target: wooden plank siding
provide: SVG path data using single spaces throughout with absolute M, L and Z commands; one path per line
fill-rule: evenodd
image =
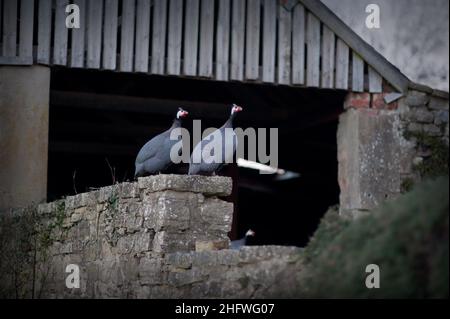
M 320 22 L 313 14 L 309 13 L 307 15 L 307 34 L 306 38 L 307 52 L 307 63 L 306 82 L 306 86 L 311 87 L 318 87 L 320 82 Z
M 84 67 L 85 59 L 85 52 L 86 24 L 86 0 L 74 0 L 73 3 L 79 6 L 80 14 L 80 28 L 71 30 L 72 35 L 71 44 L 71 49 L 70 66 L 74 68 L 80 68 Z M 105 4 L 109 2 L 106 0 Z M 104 50 L 105 53 L 105 47 Z
M 378 93 L 382 92 L 382 78 L 379 74 L 379 73 L 375 71 L 372 67 L 369 66 L 368 71 L 369 91 L 371 92 Z
M 305 56 L 306 26 L 305 9 L 301 4 L 297 4 L 294 9 L 293 16 L 292 52 L 293 56 L 292 63 L 292 83 L 294 84 L 303 85 L 305 82 Z
M 165 70 L 165 57 L 166 35 L 167 8 L 167 0 L 153 0 L 153 21 L 152 44 L 152 50 L 151 73 L 156 74 L 164 74 Z
M 103 1 L 93 0 L 89 0 L 88 2 L 87 23 L 88 21 L 87 30 L 87 68 L 91 68 L 96 69 L 100 68 L 101 52 L 101 47 L 103 15 Z
M 103 47 L 102 58 L 103 59 L 102 64 L 103 68 L 109 70 L 115 70 L 117 65 L 117 44 L 118 22 L 118 4 L 119 6 L 118 0 L 105 0 L 104 27 Z
M 122 0 L 121 35 L 120 63 L 120 70 L 126 72 L 131 72 L 133 69 L 134 46 L 135 22 L 135 18 L 136 14 L 135 9 L 135 0 Z
M 37 63 L 48 64 L 50 63 L 50 46 L 51 34 L 52 0 L 39 0 L 38 19 L 38 42 L 37 59 Z
M 184 43 L 183 47 L 184 51 L 183 56 L 183 74 L 190 76 L 197 76 L 197 62 L 199 31 L 199 0 L 186 0 L 186 7 L 184 29 Z
M 245 78 L 248 80 L 258 80 L 259 74 L 259 52 L 260 30 L 260 0 L 247 0 L 246 30 L 245 61 Z
M 149 62 L 150 26 L 151 18 L 150 14 L 151 6 L 151 0 L 137 0 L 136 7 L 136 36 L 135 53 L 134 70 L 137 72 L 148 72 Z
M 68 30 L 69 30 L 66 26 L 66 14 L 65 9 L 69 2 L 68 0 L 56 0 L 55 13 L 54 37 L 53 50 L 53 64 L 58 65 L 67 65 L 68 34 Z
M 349 47 L 339 38 L 336 45 L 336 71 L 335 84 L 335 88 L 340 89 L 348 89 L 349 67 Z
M 364 62 L 360 56 L 355 52 L 353 50 L 352 55 L 352 91 L 357 92 L 363 92 L 364 90 Z
M 263 23 L 262 64 L 262 81 L 268 83 L 273 83 L 275 80 L 275 66 L 276 46 L 276 42 L 277 16 L 277 0 L 264 0 L 263 15 Z
M 12 57 L 16 56 L 17 42 L 17 25 L 18 3 L 16 0 L 3 0 L 3 35 L 2 39 L 3 43 L 3 50 L 2 55 L 6 57 Z
M 230 78 L 233 80 L 243 81 L 244 77 L 244 58 L 245 36 L 245 20 L 246 4 L 246 0 L 233 0 L 232 13 L 231 48 L 231 63 Z
M 170 75 L 180 75 L 181 69 L 181 58 L 182 36 L 182 19 L 183 0 L 170 0 L 169 9 L 168 38 L 168 42 L 167 73 Z
M 390 67 L 358 40 L 345 25 L 335 20 L 330 13 L 314 0 L 286 1 L 270 0 L 30 0 L 0 0 L 0 64 L 22 65 L 39 64 L 164 75 L 206 78 L 221 81 L 247 81 L 251 82 L 380 93 L 383 89 L 382 81 L 390 82 L 378 72 L 386 68 L 393 87 L 399 88 L 405 85 L 404 78 L 393 73 Z M 65 26 L 67 14 L 66 7 L 69 3 L 78 5 L 80 12 L 80 28 L 69 29 Z
M 210 78 L 213 74 L 213 56 L 214 22 L 214 1 L 206 0 L 201 0 L 200 27 L 199 59 L 199 68 L 198 75 L 202 77 L 206 77 Z
M 20 22 L 20 26 L 19 51 L 19 56 L 30 60 L 31 63 L 33 54 L 33 38 L 34 16 L 34 0 L 21 0 Z M 1 11 L 0 14 L 1 17 Z
M 335 34 L 327 27 L 323 25 L 322 45 L 321 50 L 322 61 L 321 72 L 321 88 L 334 88 L 334 78 L 335 56 Z
M 217 21 L 216 36 L 215 75 L 216 80 L 227 81 L 229 78 L 229 59 L 230 37 L 230 18 L 231 0 L 219 0 L 218 16 Z
M 287 85 L 291 83 L 291 63 L 292 29 L 292 17 L 291 12 L 282 6 L 279 6 L 278 35 L 278 39 L 279 43 L 278 48 L 278 72 L 277 81 L 279 84 L 283 84 Z

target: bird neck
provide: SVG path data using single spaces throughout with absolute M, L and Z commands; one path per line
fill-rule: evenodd
M 174 120 L 171 128 L 176 128 L 181 127 L 182 121 L 183 120 L 179 118 L 175 118 Z
M 233 128 L 234 120 L 234 119 L 236 115 L 236 113 L 232 113 L 229 118 L 225 123 L 224 127 L 228 127 Z

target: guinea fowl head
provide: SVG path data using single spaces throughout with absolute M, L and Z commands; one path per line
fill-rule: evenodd
M 246 233 L 245 236 L 247 237 L 252 236 L 250 237 L 255 236 L 255 232 L 253 230 L 249 229 Z
M 176 117 L 177 119 L 181 119 L 187 117 L 189 113 L 185 110 L 183 108 L 179 107 L 178 110 Z
M 235 104 L 232 104 L 231 115 L 233 115 L 237 113 L 242 111 L 243 109 L 242 107 Z

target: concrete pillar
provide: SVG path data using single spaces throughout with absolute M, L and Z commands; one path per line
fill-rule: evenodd
M 401 176 L 404 164 L 410 157 L 410 147 L 406 146 L 407 141 L 403 137 L 398 112 L 363 108 L 351 108 L 341 115 L 337 134 L 338 154 L 338 177 L 340 188 L 340 210 L 341 214 L 357 215 L 361 212 L 370 210 L 377 206 L 384 201 L 392 198 L 400 194 L 402 181 Z
M 0 66 L 0 212 L 9 208 L 24 207 L 33 203 L 38 203 L 46 200 L 47 184 L 48 138 L 49 110 L 50 68 L 41 66 Z

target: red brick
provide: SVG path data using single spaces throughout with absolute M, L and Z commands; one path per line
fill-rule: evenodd
M 389 104 L 386 104 L 384 100 L 384 96 L 389 93 L 375 93 L 373 94 L 372 95 L 371 104 L 371 108 L 381 110 L 393 110 L 397 109 L 398 105 L 398 103 L 396 101 Z
M 345 109 L 352 108 L 369 108 L 370 106 L 370 94 L 368 93 L 349 93 L 346 98 L 345 102 L 344 103 L 344 107 Z
M 384 100 L 384 94 L 382 93 L 373 93 L 372 96 L 371 108 L 380 110 L 385 109 L 387 109 L 387 106 Z

